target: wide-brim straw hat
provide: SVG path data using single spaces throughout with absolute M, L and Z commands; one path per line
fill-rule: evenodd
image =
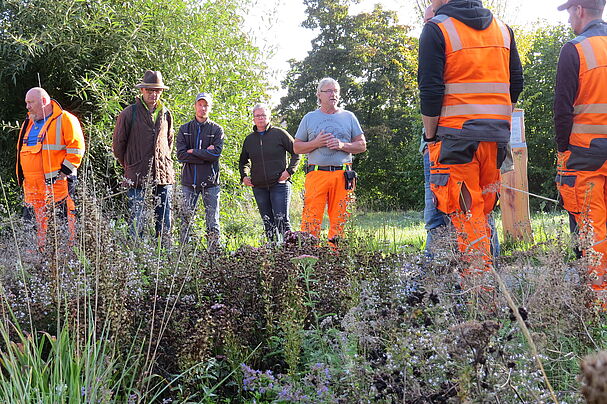
M 165 86 L 162 79 L 162 74 L 158 71 L 147 70 L 145 73 L 141 83 L 135 85 L 135 88 L 139 88 L 158 89 L 168 90 L 170 87 Z

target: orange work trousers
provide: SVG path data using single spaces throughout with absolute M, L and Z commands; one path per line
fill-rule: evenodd
M 587 171 L 568 169 L 567 164 L 571 155 L 570 150 L 559 154 L 556 181 L 564 208 L 574 216 L 579 230 L 580 246 L 585 257 L 589 257 L 591 263 L 588 269 L 589 274 L 594 275 L 591 285 L 593 290 L 607 290 L 607 216 L 607 162 L 595 170 Z
M 331 242 L 336 236 L 343 236 L 344 226 L 350 214 L 348 208 L 352 195 L 352 190 L 345 190 L 345 179 L 343 170 L 331 171 L 322 171 L 319 170 L 306 173 L 305 186 L 304 206 L 302 216 L 301 230 L 309 233 L 319 238 L 325 207 L 327 206 L 330 225 L 328 233 L 328 238 Z
M 42 157 L 41 153 L 35 153 L 21 152 L 21 165 L 24 176 L 23 186 L 24 192 L 24 201 L 26 206 L 32 209 L 36 224 L 38 248 L 45 247 L 49 216 L 57 211 L 62 216 L 67 217 L 68 231 L 67 238 L 69 244 L 73 243 L 75 236 L 75 205 L 68 192 L 68 184 L 66 179 L 61 180 L 57 180 L 52 184 L 48 184 L 45 180 L 42 164 Z
M 431 163 L 430 178 L 431 189 L 434 195 L 437 209 L 448 215 L 457 233 L 458 248 L 464 255 L 469 266 L 463 273 L 487 270 L 492 263 L 490 248 L 490 231 L 488 217 L 497 202 L 500 183 L 500 176 L 498 156 L 498 146 L 496 142 L 484 142 L 454 139 L 445 139 L 428 145 Z

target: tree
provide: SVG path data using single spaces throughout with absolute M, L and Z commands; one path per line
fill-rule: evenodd
M 211 0 L 203 2 L 196 0 L 135 0 L 128 2 L 112 0 L 4 0 L 0 4 L 0 121 L 13 122 L 24 118 L 23 97 L 26 90 L 41 83 L 65 108 L 76 113 L 83 122 L 89 143 L 87 157 L 96 177 L 115 185 L 118 178 L 110 148 L 114 120 L 121 109 L 132 101 L 137 92 L 134 88 L 146 69 L 161 70 L 169 89 L 163 96 L 174 112 L 177 125 L 192 117 L 193 96 L 200 90 L 212 92 L 216 101 L 213 116 L 229 133 L 223 161 L 227 166 L 225 171 L 236 177 L 237 149 L 249 126 L 248 106 L 266 98 L 261 55 L 243 32 L 241 17 L 242 0 Z M 3 161 L 0 173 L 4 179 L 12 170 L 15 132 L 4 131 L 4 140 L 9 139 L 11 156 Z
M 543 27 L 534 32 L 531 38 L 532 43 L 530 49 L 525 58 L 524 71 L 525 87 L 521 97 L 520 105 L 525 111 L 526 140 L 528 147 L 529 162 L 528 169 L 529 184 L 530 192 L 551 197 L 556 197 L 556 189 L 554 183 L 556 160 L 556 146 L 554 140 L 553 107 L 556 72 L 558 58 L 562 45 L 573 37 L 571 30 L 564 25 Z M 536 204 L 536 208 L 540 205 Z
M 356 157 L 355 168 L 359 173 L 357 196 L 366 206 L 401 208 L 419 207 L 423 197 L 423 187 L 411 187 L 413 183 L 420 184 L 422 180 L 421 160 L 417 152 L 421 131 L 418 114 L 415 77 L 416 71 L 417 41 L 408 35 L 409 27 L 399 25 L 395 13 L 376 5 L 372 12 L 355 15 L 348 15 L 348 7 L 355 2 L 351 0 L 303 0 L 307 7 L 308 17 L 302 26 L 321 30 L 312 43 L 313 49 L 305 59 L 299 62 L 291 61 L 291 68 L 283 85 L 289 89 L 288 95 L 281 100 L 280 111 L 287 123 L 288 129 L 294 134 L 301 119 L 305 113 L 316 108 L 316 84 L 322 77 L 332 77 L 340 83 L 343 101 L 347 108 L 356 114 L 360 121 L 368 141 L 368 151 Z

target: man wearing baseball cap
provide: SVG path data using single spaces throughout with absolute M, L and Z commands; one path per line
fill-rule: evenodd
M 183 164 L 181 180 L 183 198 L 182 203 L 182 218 L 181 243 L 189 241 L 193 219 L 195 214 L 198 198 L 202 196 L 205 213 L 207 244 L 210 251 L 219 245 L 220 234 L 219 219 L 219 197 L 220 193 L 219 178 L 219 159 L 223 148 L 224 138 L 224 132 L 221 126 L 209 119 L 213 101 L 211 94 L 202 91 L 196 96 L 194 104 L 195 118 L 180 127 L 177 138 L 177 155 L 179 162 Z
M 564 208 L 575 218 L 581 238 L 580 246 L 589 263 L 590 286 L 596 291 L 600 300 L 604 302 L 607 288 L 607 227 L 607 86 L 607 24 L 601 19 L 606 0 L 570 0 L 557 8 L 569 12 L 569 22 L 577 37 L 564 45 L 559 56 L 556 80 L 554 108 L 555 133 L 558 155 L 556 184 L 559 190 Z
M 134 86 L 142 91 L 133 104 L 124 109 L 118 116 L 113 136 L 113 153 L 124 169 L 125 183 L 129 188 L 127 193 L 131 215 L 131 234 L 142 237 L 145 212 L 144 199 L 146 188 L 150 188 L 152 194 L 157 202 L 154 205 L 156 237 L 163 236 L 164 241 L 170 243 L 172 186 L 174 182 L 174 172 L 172 154 L 174 135 L 172 114 L 160 100 L 163 91 L 169 88 L 164 85 L 161 73 L 157 71 L 147 70 L 140 84 Z

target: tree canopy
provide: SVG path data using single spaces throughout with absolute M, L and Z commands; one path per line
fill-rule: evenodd
M 95 168 L 95 174 L 111 181 L 115 177 L 114 161 L 109 148 L 115 117 L 125 105 L 131 103 L 138 91 L 133 88 L 147 69 L 160 70 L 169 89 L 163 96 L 175 113 L 177 125 L 190 118 L 195 94 L 203 90 L 213 93 L 215 101 L 213 119 L 224 125 L 231 147 L 226 147 L 225 158 L 228 173 L 237 171 L 230 166 L 235 163 L 239 141 L 248 129 L 247 107 L 265 98 L 266 81 L 260 52 L 243 32 L 241 10 L 245 3 L 240 0 L 211 0 L 203 2 L 195 0 L 136 0 L 128 2 L 113 0 L 5 0 L 0 3 L 0 120 L 7 122 L 22 120 L 25 115 L 23 97 L 27 89 L 40 84 L 67 109 L 75 113 L 83 122 L 89 143 L 87 155 Z M 3 131 L 4 143 L 11 143 L 9 156 L 3 160 L 2 174 L 12 170 L 15 132 Z
M 348 7 L 356 2 L 352 0 L 303 0 L 307 7 L 308 17 L 302 25 L 306 27 L 321 30 L 313 42 L 313 49 L 303 61 L 292 61 L 290 70 L 283 84 L 288 88 L 288 95 L 281 100 L 280 111 L 285 118 L 290 131 L 295 132 L 300 121 L 305 113 L 316 108 L 316 84 L 322 77 L 332 77 L 340 83 L 344 106 L 356 114 L 362 125 L 369 145 L 367 152 L 356 157 L 355 167 L 361 174 L 359 178 L 358 197 L 366 203 L 372 202 L 378 206 L 404 207 L 418 205 L 420 195 L 411 185 L 420 181 L 422 176 L 419 156 L 408 152 L 419 148 L 420 125 L 417 118 L 415 74 L 416 70 L 417 40 L 408 35 L 410 27 L 400 25 L 394 12 L 385 10 L 377 4 L 371 12 L 354 15 L 348 15 Z

